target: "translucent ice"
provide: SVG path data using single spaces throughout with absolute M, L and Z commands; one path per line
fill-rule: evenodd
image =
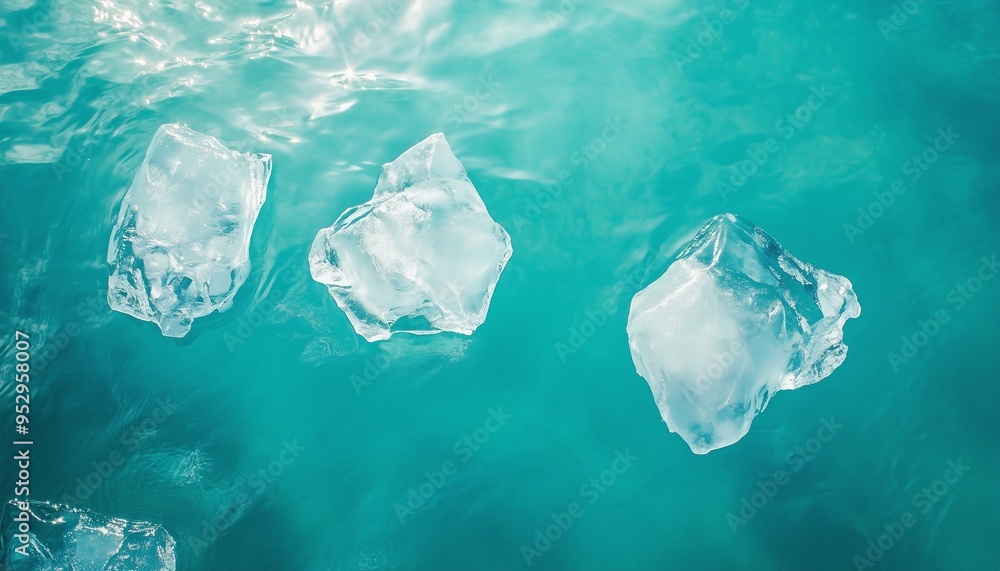
M 229 149 L 215 139 L 174 123 L 159 127 L 124 199 L 111 235 L 107 259 L 113 267 L 109 280 L 108 301 L 112 309 L 158 324 L 164 336 L 183 337 L 190 330 L 193 320 L 217 310 L 224 311 L 229 308 L 238 289 L 244 283 L 250 267 L 249 246 L 253 227 L 266 196 L 266 189 L 271 170 L 271 156 L 237 152 Z
M 438 133 L 413 146 L 394 161 L 383 166 L 372 200 L 344 212 L 331 227 L 321 230 L 316 236 L 309 257 L 312 278 L 326 286 L 340 308 L 345 311 L 355 330 L 369 341 L 386 339 L 396 332 L 427 334 L 449 331 L 469 335 L 484 322 L 495 285 L 512 251 L 509 234 L 490 217 L 485 205 L 442 134 Z
M 860 315 L 860 307 L 850 281 L 797 260 L 763 230 L 738 216 L 726 213 L 712 219 L 659 278 L 633 297 L 627 327 L 632 357 L 638 373 L 647 380 L 662 417 L 671 431 L 679 434 L 695 453 L 703 454 L 739 441 L 748 431 L 753 418 L 764 409 L 773 393 L 814 383 L 831 374 L 845 360 L 847 348 L 842 342 L 844 322 Z
M 18 502 L 10 501 L 5 507 L 0 523 L 3 534 L 0 538 L 0 544 L 6 543 L 0 556 L 0 569 L 15 571 L 83 570 L 90 571 L 170 571 L 176 570 L 175 555 L 175 541 L 160 525 L 108 517 L 92 512 L 39 501 Z M 22 533 L 19 527 L 23 520 L 14 518 L 27 518 L 28 533 Z

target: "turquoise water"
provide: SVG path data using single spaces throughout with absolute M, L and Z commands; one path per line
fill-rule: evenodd
M 518 569 L 1000 569 L 995 317 L 1000 305 L 992 261 L 1000 253 L 997 136 L 1000 119 L 1000 7 L 994 2 L 639 1 L 624 3 L 509 1 L 489 5 L 431 0 L 380 2 L 3 1 L 0 8 L 0 298 L 3 434 L 14 435 L 14 331 L 32 335 L 31 497 L 164 525 L 178 542 L 178 568 L 247 570 Z M 852 280 L 864 311 L 846 326 L 847 361 L 818 385 L 778 394 L 739 443 L 698 457 L 662 423 L 645 382 L 635 373 L 624 332 L 628 303 L 713 214 L 737 212 L 764 228 L 799 258 Z M 370 198 L 380 166 L 437 130 L 444 132 L 495 219 L 510 232 L 515 252 L 500 280 L 486 322 L 474 335 L 399 336 L 371 345 L 356 335 L 323 286 L 309 279 L 306 257 L 313 236 L 346 209 Z M 236 149 L 273 154 L 274 172 L 252 242 L 253 271 L 229 311 L 198 320 L 184 340 L 164 339 L 154 325 L 108 310 L 106 251 L 115 213 L 158 125 L 181 122 Z M 12 498 L 17 467 L 0 462 L 0 498 Z

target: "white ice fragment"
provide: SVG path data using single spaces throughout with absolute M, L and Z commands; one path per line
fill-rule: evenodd
M 671 431 L 678 433 L 695 453 L 702 454 L 738 442 L 749 430 L 753 418 L 765 408 L 773 393 L 814 383 L 830 375 L 844 361 L 848 347 L 842 343 L 844 322 L 860 315 L 860 307 L 849 280 L 797 260 L 761 228 L 733 214 L 717 215 L 701 230 L 658 279 L 633 297 L 626 330 L 636 371 L 648 382 L 662 417 Z
M 40 501 L 12 501 L 6 504 L 0 517 L 0 529 L 3 533 L 0 545 L 7 544 L 0 555 L 0 569 L 12 571 L 51 570 L 143 571 L 172 571 L 176 570 L 175 540 L 158 524 L 109 517 L 93 512 Z M 26 535 L 26 541 L 22 541 L 18 534 Z
M 112 309 L 158 324 L 164 336 L 181 337 L 187 334 L 196 318 L 227 309 L 250 269 L 249 246 L 254 224 L 266 197 L 266 189 L 271 170 L 271 155 L 236 152 L 229 149 L 216 139 L 176 124 L 165 124 L 158 129 L 123 201 L 111 236 L 107 259 L 113 267 L 109 280 L 108 301 Z
M 331 227 L 321 230 L 316 236 L 309 257 L 312 278 L 326 286 L 338 305 L 347 315 L 355 330 L 369 341 L 383 340 L 398 332 L 429 334 L 449 331 L 469 335 L 484 322 L 496 283 L 512 252 L 509 234 L 491 218 L 480 196 L 442 134 L 438 133 L 413 146 L 394 161 L 383 166 L 372 200 L 345 211 Z

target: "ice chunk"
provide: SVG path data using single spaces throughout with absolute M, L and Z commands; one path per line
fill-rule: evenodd
M 372 200 L 345 211 L 331 227 L 321 230 L 316 236 L 309 257 L 312 278 L 326 286 L 340 308 L 345 311 L 355 330 L 369 341 L 388 339 L 395 332 L 427 334 L 449 331 L 469 335 L 484 322 L 495 285 L 512 251 L 509 234 L 490 217 L 485 205 L 442 134 L 438 133 L 413 146 L 394 161 L 383 166 Z
M 814 383 L 830 375 L 846 358 L 847 347 L 842 342 L 844 322 L 860 315 L 860 307 L 850 281 L 797 260 L 761 228 L 731 213 L 714 217 L 691 241 L 662 276 L 632 298 L 627 328 L 632 357 L 638 373 L 648 382 L 662 417 L 671 431 L 679 434 L 695 453 L 702 454 L 733 444 L 747 433 L 754 417 L 765 408 L 773 393 Z
M 160 525 L 108 517 L 92 512 L 40 501 L 12 501 L 6 504 L 0 522 L 2 552 L 0 569 L 12 571 L 37 571 L 64 570 L 87 571 L 172 571 L 176 569 L 175 556 L 175 541 Z M 22 534 L 21 525 L 24 520 L 19 518 L 25 518 L 29 531 Z
M 108 301 L 112 309 L 158 324 L 164 336 L 183 337 L 190 330 L 193 320 L 217 310 L 225 311 L 250 271 L 249 246 L 254 224 L 266 197 L 266 189 L 271 170 L 271 156 L 231 151 L 216 139 L 176 124 L 166 124 L 159 128 L 123 201 L 111 237 L 107 258 L 113 269 L 109 279 Z

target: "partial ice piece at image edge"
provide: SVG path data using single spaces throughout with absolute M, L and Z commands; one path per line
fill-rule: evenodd
M 313 279 L 325 285 L 340 308 L 345 311 L 356 332 L 369 341 L 385 340 L 395 333 L 431 334 L 447 331 L 469 335 L 484 322 L 496 283 L 512 252 L 510 236 L 490 215 L 463 167 L 440 132 L 425 139 L 382 168 L 372 199 L 343 213 L 332 226 L 318 232 L 308 258 Z
M 45 502 L 12 500 L 4 506 L 0 522 L 2 553 L 0 557 L 0 569 L 11 571 L 73 570 L 78 571 L 172 571 L 176 569 L 175 540 L 158 524 L 112 518 L 93 512 Z M 29 532 L 21 534 L 20 527 L 25 517 Z M 26 504 L 27 510 L 21 511 L 22 503 Z
M 732 213 L 714 217 L 681 252 L 663 275 L 633 297 L 627 323 L 628 340 L 637 372 L 648 382 L 662 417 L 671 432 L 677 432 L 697 455 L 736 443 L 748 432 L 753 418 L 765 408 L 773 393 L 814 383 L 830 375 L 844 360 L 848 349 L 842 342 L 844 322 L 860 315 L 860 307 L 850 280 L 814 267 L 795 258 L 762 229 Z
M 165 337 L 182 337 L 188 333 L 194 319 L 229 308 L 238 289 L 244 282 L 250 269 L 249 246 L 255 222 L 266 197 L 266 190 L 271 171 L 271 155 L 236 152 L 227 148 L 216 139 L 176 124 L 165 124 L 158 129 L 122 203 L 112 233 L 106 260 L 113 266 L 109 281 L 108 301 L 112 309 L 158 325 Z

